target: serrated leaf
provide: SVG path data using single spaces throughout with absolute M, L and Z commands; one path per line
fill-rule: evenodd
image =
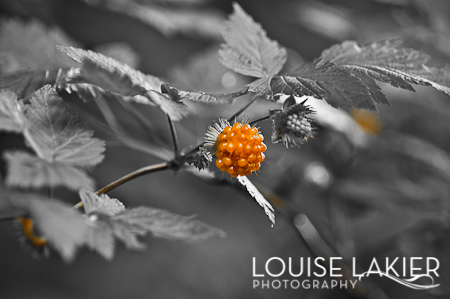
M 427 67 L 426 64 L 430 59 L 428 55 L 416 50 L 407 48 L 398 48 L 403 42 L 398 39 L 376 42 L 365 45 L 359 46 L 355 41 L 346 41 L 338 45 L 333 46 L 323 52 L 320 58 L 321 63 L 325 63 L 332 62 L 347 70 L 368 83 L 369 78 L 375 80 L 391 84 L 392 86 L 412 91 L 415 91 L 411 84 L 430 86 L 450 96 L 450 88 L 448 72 L 448 67 L 440 68 L 435 68 Z M 378 97 L 374 97 L 374 101 L 388 104 L 387 100 Z
M 21 98 L 25 98 L 44 85 L 54 83 L 60 69 L 62 69 L 76 64 L 56 49 L 56 45 L 75 45 L 76 43 L 70 39 L 61 31 L 57 28 L 46 28 L 41 22 L 34 20 L 25 23 L 16 19 L 12 19 L 1 22 L 0 27 L 0 89 L 8 89 L 13 91 Z
M 136 237 L 145 235 L 146 231 L 143 229 L 130 226 L 113 220 L 112 217 L 115 215 L 120 214 L 126 211 L 124 205 L 117 199 L 109 197 L 105 194 L 98 195 L 92 192 L 85 190 L 80 190 L 79 194 L 87 217 L 89 228 L 86 237 L 86 243 L 89 248 L 96 251 L 108 260 L 113 259 L 115 244 L 115 239 L 121 240 L 128 248 L 135 249 L 143 249 L 145 246 Z
M 88 226 L 87 226 L 84 217 L 69 206 L 58 201 L 50 201 L 37 195 L 29 194 L 14 193 L 9 195 L 10 202 L 15 206 L 29 213 L 30 217 L 34 222 L 41 233 L 48 241 L 61 255 L 66 262 L 72 261 L 75 256 L 76 250 L 85 243 Z
M 54 89 L 47 85 L 37 91 L 35 95 L 30 101 L 30 105 L 26 107 L 25 114 L 29 123 L 28 129 L 26 130 L 25 135 L 27 141 L 40 158 L 50 163 L 58 162 L 76 166 L 92 166 L 98 164 L 103 158 L 104 142 L 96 138 L 92 138 L 93 132 L 85 128 L 78 117 L 70 113 L 68 105 L 59 98 Z
M 113 59 L 92 51 L 69 47 L 60 47 L 60 50 L 81 64 L 79 74 L 68 80 L 65 84 L 89 84 L 96 87 L 95 92 L 115 95 L 126 101 L 134 101 L 143 104 L 147 104 L 156 106 L 160 108 L 174 120 L 179 120 L 188 113 L 186 106 L 182 102 L 177 102 L 168 96 L 160 93 L 160 87 L 163 82 L 159 78 L 145 74 Z
M 86 214 L 97 213 L 101 213 L 110 216 L 112 216 L 124 211 L 125 211 L 125 207 L 119 200 L 115 198 L 110 198 L 107 194 L 102 194 L 98 195 L 92 192 L 85 190 L 80 190 L 79 193 Z
M 246 176 L 238 176 L 237 178 L 238 182 L 246 188 L 249 193 L 257 202 L 264 210 L 269 219 L 272 223 L 273 226 L 275 223 L 275 216 L 273 207 L 271 205 L 259 191 L 253 184 Z
M 75 191 L 84 188 L 92 190 L 94 187 L 94 183 L 84 170 L 75 167 L 66 163 L 51 163 L 38 157 L 29 154 L 25 152 L 16 151 L 18 152 L 5 152 L 4 157 L 8 164 L 8 171 L 5 181 L 7 186 L 29 188 L 40 188 L 46 186 L 64 186 Z
M 25 119 L 23 109 L 23 104 L 17 100 L 17 95 L 10 91 L 4 90 L 0 90 L 0 130 L 19 133 L 23 131 L 25 126 Z
M 220 62 L 229 68 L 239 73 L 260 78 L 265 78 L 276 74 L 280 71 L 287 59 L 287 52 L 275 41 L 269 39 L 260 24 L 256 23 L 237 3 L 233 4 L 234 11 L 225 24 L 226 28 L 222 34 L 225 41 L 219 53 Z
M 192 242 L 199 241 L 215 237 L 224 237 L 225 233 L 218 229 L 188 217 L 175 214 L 164 210 L 147 207 L 137 207 L 124 212 L 112 217 L 113 220 L 137 229 L 143 229 L 150 232 L 156 236 Z
M 284 76 L 274 76 L 270 82 L 271 91 L 274 95 L 281 94 L 286 94 L 296 96 L 312 96 L 318 99 L 324 99 L 329 104 L 336 108 L 340 107 L 347 108 L 355 107 L 371 110 L 376 110 L 370 91 L 362 81 L 355 76 L 344 69 L 340 68 L 333 63 L 328 63 L 318 64 L 318 60 L 313 62 L 305 64 Z

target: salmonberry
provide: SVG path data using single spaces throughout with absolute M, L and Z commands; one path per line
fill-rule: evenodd
M 212 152 L 217 156 L 216 165 L 221 171 L 229 173 L 232 177 L 236 177 L 240 175 L 249 175 L 254 171 L 259 170 L 260 164 L 265 158 L 264 153 L 268 147 L 263 143 L 264 136 L 259 133 L 257 128 L 251 126 L 245 122 L 235 122 L 232 126 L 226 120 L 220 119 L 219 123 L 215 123 L 213 127 L 209 127 L 206 139 L 205 147 L 210 147 Z

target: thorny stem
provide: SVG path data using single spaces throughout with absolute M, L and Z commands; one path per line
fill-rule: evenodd
M 251 105 L 256 101 L 258 97 L 255 96 L 252 100 L 251 100 L 244 106 L 235 113 L 228 119 L 230 122 L 232 121 L 243 112 Z
M 171 168 L 171 162 L 162 162 L 164 163 L 154 164 L 149 166 L 143 167 L 120 178 L 102 188 L 95 192 L 98 195 L 106 193 L 127 182 L 143 175 Z M 82 202 L 80 202 L 73 207 L 76 209 L 83 207 Z
M 173 149 L 175 157 L 177 157 L 179 154 L 179 144 L 177 134 L 175 129 L 174 124 L 169 115 L 166 115 L 167 117 L 168 122 L 171 135 L 172 139 Z
M 251 125 L 252 125 L 260 121 L 262 121 L 270 118 L 270 115 L 266 116 L 265 116 L 261 118 L 260 118 L 249 123 Z

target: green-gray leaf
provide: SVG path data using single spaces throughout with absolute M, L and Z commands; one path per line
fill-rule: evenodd
M 234 11 L 225 25 L 225 29 L 223 35 L 225 42 L 219 52 L 219 59 L 222 64 L 236 72 L 249 76 L 261 78 L 269 77 L 278 73 L 282 68 L 287 58 L 287 51 L 275 41 L 269 39 L 260 24 L 256 23 L 237 3 L 233 4 Z
M 128 66 L 114 59 L 92 51 L 69 47 L 60 47 L 60 50 L 81 64 L 79 73 L 64 84 L 78 84 L 82 83 L 91 85 L 96 87 L 96 92 L 116 95 L 127 101 L 134 101 L 143 104 L 153 105 L 159 107 L 174 120 L 179 120 L 188 113 L 187 108 L 183 103 L 174 101 L 169 96 L 165 95 L 160 92 L 160 87 L 163 82 L 159 78 L 145 74 Z
M 23 106 L 22 102 L 17 101 L 17 97 L 15 93 L 5 90 L 0 90 L 0 130 L 20 133 L 23 132 L 25 125 L 25 119 L 23 110 Z
M 312 96 L 315 98 L 325 100 L 334 107 L 352 108 L 350 107 L 362 108 L 370 110 L 376 110 L 371 93 L 363 81 L 344 69 L 340 68 L 333 63 L 318 64 L 316 60 L 314 62 L 303 65 L 297 69 L 283 76 L 274 76 L 270 82 L 271 91 L 275 95 L 280 93 L 297 96 Z
M 193 242 L 208 239 L 214 237 L 224 237 L 225 233 L 218 229 L 189 217 L 178 215 L 164 210 L 147 207 L 138 207 L 126 211 L 112 217 L 113 221 L 126 225 L 151 232 L 156 236 Z
M 8 186 L 27 188 L 39 188 L 47 186 L 64 186 L 74 191 L 84 188 L 91 190 L 94 188 L 94 182 L 87 174 L 85 170 L 78 168 L 66 163 L 58 163 L 60 162 L 51 163 L 36 156 L 23 152 L 18 151 L 16 152 L 5 152 L 4 157 L 8 165 L 8 171 L 5 181 Z
M 92 138 L 93 132 L 85 128 L 77 116 L 72 114 L 69 110 L 68 104 L 64 102 L 58 96 L 53 88 L 48 85 L 37 91 L 35 95 L 30 101 L 30 105 L 26 107 L 25 114 L 29 123 L 25 136 L 27 141 L 40 158 L 48 162 L 52 163 L 56 162 L 65 163 L 76 166 L 92 166 L 98 164 L 103 158 L 104 142 L 96 138 Z

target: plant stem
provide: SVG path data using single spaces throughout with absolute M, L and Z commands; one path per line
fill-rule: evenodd
M 251 105 L 256 101 L 258 97 L 255 96 L 252 100 L 251 100 L 243 107 L 231 116 L 228 120 L 231 122 L 234 121 L 232 120 L 238 116 L 243 112 Z
M 260 121 L 262 121 L 270 118 L 270 115 L 266 116 L 265 116 L 261 118 L 260 118 L 249 123 L 251 125 L 252 125 Z
M 127 182 L 143 175 L 163 170 L 168 169 L 170 168 L 171 164 L 171 162 L 162 162 L 164 163 L 155 164 L 141 168 L 126 175 L 118 179 L 95 192 L 98 195 L 106 193 Z M 80 202 L 73 207 L 76 209 L 80 208 L 83 206 L 82 202 Z
M 179 144 L 177 134 L 175 129 L 174 124 L 170 117 L 166 114 L 168 122 L 171 135 L 172 139 L 174 155 L 176 158 L 179 154 Z

